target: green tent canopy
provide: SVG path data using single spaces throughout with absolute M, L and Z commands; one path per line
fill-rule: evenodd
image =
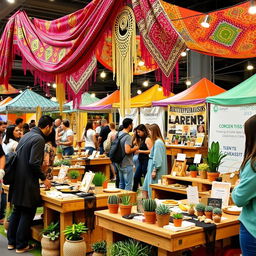
M 100 99 L 96 97 L 92 97 L 89 93 L 86 92 L 82 94 L 82 98 L 81 101 L 80 106 L 86 106 L 99 101 Z M 63 106 L 68 106 L 70 109 L 71 110 L 67 112 L 70 112 L 77 111 L 77 109 L 74 109 L 73 106 L 73 101 L 71 101 L 67 103 Z M 68 111 L 63 111 L 66 112 Z
M 0 106 L 0 112 L 4 112 L 13 113 L 17 112 L 30 113 L 35 113 L 38 106 L 40 106 L 42 110 L 42 112 L 57 111 L 59 108 L 59 104 L 44 97 L 36 93 L 29 89 L 27 89 L 14 98 L 9 102 L 2 106 Z M 69 109 L 69 106 L 64 106 L 64 109 Z
M 223 93 L 216 96 L 206 98 L 206 102 L 221 105 L 238 105 L 251 104 L 256 103 L 256 74 L 255 74 L 235 87 Z

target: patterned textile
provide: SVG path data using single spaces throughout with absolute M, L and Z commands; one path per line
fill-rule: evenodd
M 181 53 L 185 48 L 185 42 L 181 39 L 172 26 L 170 21 L 159 1 L 160 0 L 132 0 L 133 9 L 134 11 L 140 33 L 143 38 L 143 41 L 147 49 L 153 57 L 157 63 L 163 74 L 163 84 L 165 95 L 169 93 L 170 86 L 171 80 L 171 74 L 179 58 Z
M 205 14 L 183 8 L 161 1 L 161 3 L 165 11 L 171 20 L 176 30 L 185 41 L 188 48 L 206 54 L 214 56 L 230 58 L 250 58 L 256 56 L 256 46 L 255 42 L 256 36 L 256 22 L 255 15 L 249 15 L 248 10 L 250 3 L 248 2 L 226 9 L 209 13 L 209 19 L 210 28 L 204 28 L 199 24 L 205 19 Z
M 30 20 L 24 11 L 19 11 L 12 16 L 6 26 L 0 41 L 0 83 L 7 85 L 9 79 L 11 75 L 11 71 L 14 54 L 20 54 L 23 58 L 23 68 L 31 70 L 35 77 L 35 81 L 51 82 L 55 81 L 55 75 L 61 76 L 61 81 L 65 83 L 68 94 L 72 97 L 76 97 L 81 95 L 83 91 L 88 85 L 88 79 L 92 74 L 96 66 L 96 61 L 94 54 L 97 44 L 104 32 L 110 29 L 115 16 L 122 4 L 122 1 L 116 0 L 94 0 L 83 9 L 53 21 L 49 21 L 37 19 Z

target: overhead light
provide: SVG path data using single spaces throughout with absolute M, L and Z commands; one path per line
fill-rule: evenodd
M 162 91 L 163 90 L 161 86 L 160 88 L 159 86 L 158 91 Z
M 19 89 L 19 93 L 22 93 L 24 91 L 20 90 Z
M 57 88 L 57 87 L 56 83 L 53 83 L 52 86 L 53 88 Z
M 202 21 L 201 26 L 205 28 L 209 28 L 210 27 L 209 20 L 210 19 L 209 15 L 206 15 L 203 22 Z
M 57 98 L 56 97 L 52 97 L 51 100 L 55 102 L 57 102 Z
M 250 6 L 248 10 L 248 13 L 252 15 L 256 14 L 256 1 L 255 0 L 251 0 L 250 2 Z
M 6 0 L 7 2 L 11 4 L 15 3 L 15 0 Z
M 188 54 L 184 51 L 184 52 L 181 53 L 181 56 L 184 57 Z
M 106 78 L 106 72 L 104 71 L 103 70 L 100 74 L 101 79 L 102 78 Z
M 140 66 L 144 66 L 145 63 L 143 63 L 145 62 L 140 60 L 138 64 Z
M 187 52 L 191 50 L 189 49 L 188 47 L 186 50 Z
M 51 85 L 51 83 L 47 83 L 47 86 L 50 87 Z
M 91 98 L 95 98 L 96 96 L 95 92 L 94 94 L 93 92 L 90 96 Z
M 141 94 L 143 92 L 141 90 L 137 90 L 137 94 Z
M 145 87 L 148 87 L 149 83 L 147 80 L 145 81 L 144 81 L 142 85 Z
M 252 64 L 248 63 L 247 68 L 247 70 L 253 70 L 254 68 L 254 66 Z
M 185 84 L 188 86 L 191 86 L 192 82 L 190 80 L 186 80 Z

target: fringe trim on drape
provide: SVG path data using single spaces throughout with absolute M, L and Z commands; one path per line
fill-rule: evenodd
M 65 81 L 61 75 L 56 75 L 55 80 L 56 78 L 56 97 L 59 104 L 59 109 L 61 114 L 62 114 L 63 108 L 63 106 L 66 100 L 65 97 Z

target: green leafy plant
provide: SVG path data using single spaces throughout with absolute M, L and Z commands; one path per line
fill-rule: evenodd
M 175 213 L 172 215 L 173 219 L 183 219 L 183 215 L 180 213 Z
M 7 207 L 5 211 L 5 221 L 9 221 L 9 219 L 11 215 L 13 210 L 13 206 L 10 204 L 8 205 L 7 206 Z
M 180 136 L 179 138 L 179 135 L 175 135 L 175 139 L 178 140 L 179 140 Z
M 56 153 L 60 153 L 59 154 L 61 153 L 62 155 L 63 151 L 63 150 L 61 146 L 57 146 Z
M 197 166 L 195 165 L 190 165 L 189 168 L 190 171 L 197 171 Z
M 41 233 L 46 236 L 52 241 L 54 241 L 58 239 L 60 234 L 59 229 L 59 222 L 54 223 L 53 221 L 52 223 L 50 223 L 47 227 L 43 229 Z
M 61 161 L 56 161 L 53 163 L 53 167 L 57 167 L 61 166 Z
M 211 146 L 208 151 L 207 160 L 207 162 L 209 166 L 209 172 L 218 172 L 218 169 L 222 162 L 223 158 L 224 158 L 228 155 L 222 153 L 220 150 L 220 147 L 219 142 L 212 142 Z
M 119 204 L 119 197 L 115 195 L 112 195 L 108 197 L 108 204 Z
M 61 166 L 62 165 L 70 166 L 71 165 L 71 161 L 67 159 L 64 159 L 59 162 L 61 162 Z
M 167 205 L 161 204 L 155 209 L 157 210 L 155 210 L 157 215 L 165 215 L 170 214 L 170 209 Z
M 209 167 L 210 166 L 206 163 L 202 163 L 198 165 L 198 170 L 201 171 L 207 171 Z
M 80 175 L 79 171 L 75 170 L 71 170 L 73 171 L 69 171 L 68 174 L 69 178 L 72 179 L 77 179 Z
M 219 208 L 214 208 L 213 210 L 213 214 L 220 215 L 222 214 L 222 210 Z
M 147 256 L 152 255 L 151 251 L 151 247 L 140 242 L 131 239 L 127 241 L 120 241 L 113 244 L 110 249 L 110 256 Z
M 72 226 L 66 226 L 65 230 L 63 231 L 65 235 L 67 240 L 76 241 L 77 241 L 82 239 L 81 235 L 87 232 L 88 229 L 86 228 L 85 224 L 80 222 L 81 223 L 70 225 Z
M 106 181 L 106 176 L 101 172 L 97 172 L 97 174 L 96 172 L 92 182 L 95 186 L 103 186 L 104 181 Z
M 125 194 L 120 197 L 121 201 L 122 204 L 125 205 L 130 205 L 131 196 L 127 194 Z
M 92 247 L 93 251 L 99 253 L 106 254 L 107 250 L 106 242 L 104 241 L 100 241 L 95 243 L 92 245 Z
M 150 212 L 154 212 L 157 206 L 156 201 L 152 199 L 144 199 L 143 202 L 143 207 L 144 211 Z
M 206 206 L 204 211 L 207 212 L 212 212 L 213 211 L 213 207 L 211 206 Z
M 204 204 L 200 203 L 198 204 L 197 204 L 195 208 L 196 208 L 197 211 L 204 211 L 206 206 Z
M 52 241 L 54 241 L 58 239 L 60 234 L 60 232 L 59 232 L 54 231 L 50 233 L 46 236 Z

